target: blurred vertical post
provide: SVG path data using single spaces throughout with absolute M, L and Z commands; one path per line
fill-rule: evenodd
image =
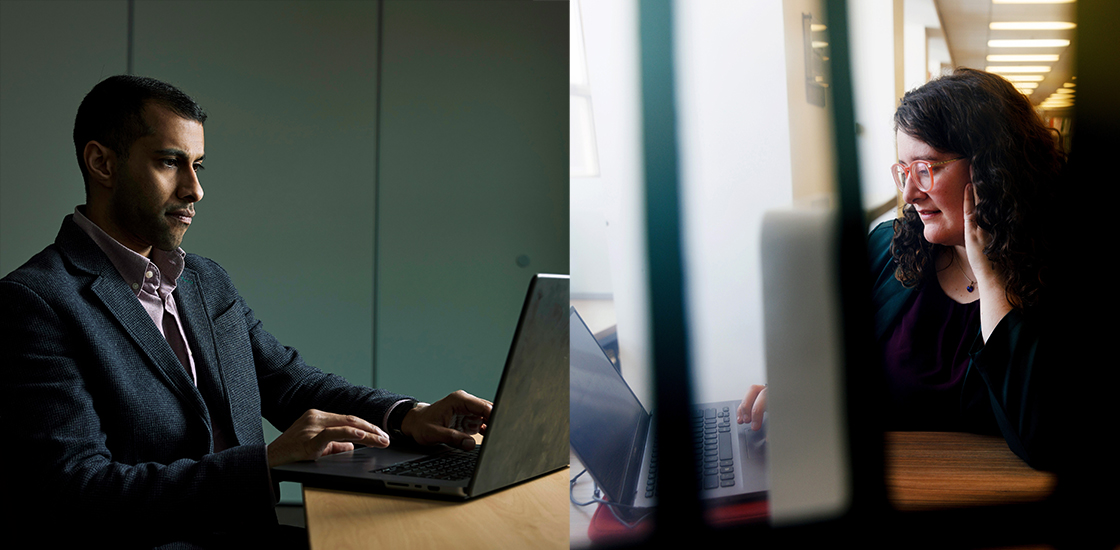
M 694 472 L 693 444 L 680 441 L 681 435 L 691 433 L 688 427 L 691 386 L 689 371 L 688 335 L 685 322 L 679 193 L 679 173 L 674 72 L 673 7 L 671 0 L 652 0 L 639 3 L 643 139 L 650 291 L 651 323 L 659 463 L 659 470 L 671 472 Z M 698 483 L 695 475 L 660 476 L 655 540 L 663 543 L 668 532 L 680 534 L 696 533 L 702 528 L 697 499 Z

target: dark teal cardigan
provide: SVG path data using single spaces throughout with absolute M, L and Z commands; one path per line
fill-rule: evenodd
M 997 426 L 1011 450 L 1034 468 L 1051 469 L 1055 462 L 1059 411 L 1054 410 L 1059 402 L 1056 376 L 1057 345 L 1046 326 L 1052 320 L 1041 310 L 1016 310 L 1006 314 L 985 343 L 978 330 L 970 352 L 971 359 L 962 388 L 960 411 L 969 422 L 971 431 L 987 432 L 989 426 Z M 875 337 L 881 351 L 884 338 L 913 302 L 918 287 L 905 288 L 894 276 L 897 265 L 891 257 L 892 221 L 878 225 L 869 236 L 869 256 L 874 284 L 872 292 Z

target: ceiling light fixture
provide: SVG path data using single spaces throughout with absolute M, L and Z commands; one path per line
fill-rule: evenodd
M 999 74 L 1010 73 L 1046 73 L 1050 72 L 1051 68 L 1050 66 L 986 66 L 985 71 Z
M 986 60 L 990 62 L 1056 62 L 1060 59 L 1058 54 L 991 54 L 986 56 Z
M 1072 3 L 1076 0 L 993 0 L 993 4 L 1049 4 Z
M 1067 30 L 1075 28 L 1077 25 L 1071 22 L 1047 21 L 1038 21 L 1036 22 L 990 22 L 989 27 L 992 30 Z
M 988 46 L 995 48 L 1022 48 L 1045 47 L 1064 47 L 1069 46 L 1071 40 L 1063 39 L 1023 39 L 1019 40 L 1003 39 L 997 40 L 988 40 Z
M 1011 74 L 1001 75 L 1004 79 L 1013 82 L 1040 82 L 1046 78 L 1042 75 L 1027 75 Z

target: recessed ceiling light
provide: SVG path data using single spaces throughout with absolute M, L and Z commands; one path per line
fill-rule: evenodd
M 1050 72 L 1051 68 L 1050 66 L 986 66 L 985 71 L 999 74 L 1008 73 L 1046 73 Z
M 811 23 L 810 28 L 811 32 L 818 32 L 823 31 L 827 29 L 827 26 L 823 24 L 815 23 Z
M 1066 96 L 1071 97 L 1075 94 L 1074 90 L 1067 88 L 1057 88 L 1053 93 L 1058 96 Z
M 1041 75 L 1025 75 L 1011 74 L 1001 75 L 1004 79 L 1013 82 L 1039 82 L 1045 79 L 1045 77 Z
M 986 56 L 986 60 L 990 62 L 1056 62 L 1060 59 L 1058 54 L 991 54 Z
M 993 0 L 993 4 L 1049 4 L 1072 3 L 1076 0 Z
M 1063 84 L 1063 87 L 1068 88 L 1072 88 L 1076 86 L 1076 84 L 1075 83 L 1067 82 Z
M 1020 82 L 1013 85 L 1017 88 L 1024 89 L 1033 89 L 1039 86 L 1039 83 L 1035 82 Z
M 1075 28 L 1076 24 L 1069 22 L 1047 21 L 1038 21 L 1036 22 L 991 22 L 988 27 L 993 30 L 1067 30 Z
M 1070 41 L 1066 39 L 1024 39 L 1020 40 L 988 40 L 988 46 L 995 48 L 1020 48 L 1043 47 L 1065 47 L 1069 45 Z

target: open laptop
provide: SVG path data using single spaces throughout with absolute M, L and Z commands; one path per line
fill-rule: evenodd
M 727 501 L 765 497 L 768 485 L 766 466 L 766 430 L 752 431 L 749 425 L 737 425 L 736 418 L 737 401 L 695 404 L 692 424 L 702 435 L 696 444 L 699 472 L 657 472 L 654 415 L 647 412 L 573 307 L 569 323 L 571 346 L 570 375 L 570 442 L 572 450 L 583 464 L 600 489 L 611 501 L 627 507 L 646 508 L 655 506 L 657 498 L 656 480 L 668 475 L 700 475 L 701 500 Z M 689 434 L 683 434 L 679 441 L 689 445 Z
M 410 442 L 395 441 L 386 449 L 364 447 L 353 451 L 272 468 L 273 481 L 292 481 L 314 486 L 375 492 L 406 492 L 411 495 L 458 499 L 476 497 L 567 466 L 569 461 L 567 408 L 569 347 L 568 330 L 564 320 L 569 305 L 569 275 L 536 274 L 531 280 L 494 402 L 483 443 L 469 452 L 442 445 L 427 447 Z M 438 462 L 464 462 L 474 465 L 449 467 L 437 466 Z

